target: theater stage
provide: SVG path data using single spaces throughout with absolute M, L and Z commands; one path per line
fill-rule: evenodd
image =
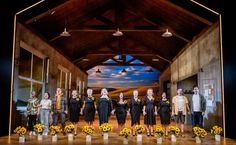
M 57 142 L 52 142 L 51 140 L 51 136 L 45 136 L 43 137 L 43 141 L 37 141 L 37 140 L 36 136 L 32 136 L 26 135 L 26 141 L 22 144 L 29 145 L 44 144 L 63 145 L 67 144 L 74 145 L 86 145 L 85 136 L 86 135 L 81 132 L 82 128 L 85 124 L 85 122 L 81 120 L 79 123 L 78 132 L 77 136 L 75 137 L 74 141 L 68 143 L 67 136 L 63 136 L 62 134 L 59 134 Z M 108 141 L 104 141 L 102 137 L 98 128 L 98 121 L 94 122 L 95 129 L 95 133 L 92 137 L 92 140 L 91 145 L 108 144 L 119 145 L 123 144 L 123 137 L 118 135 L 118 129 L 116 121 L 115 116 L 111 116 L 110 122 L 113 126 L 113 130 L 109 133 L 109 137 Z M 190 133 L 191 127 L 187 126 L 185 135 L 182 138 L 181 136 L 177 137 L 177 142 L 173 144 L 170 140 L 170 137 L 164 137 L 163 140 L 162 144 L 165 145 L 171 144 L 178 145 L 193 145 L 198 143 L 195 143 L 195 139 L 191 137 L 191 131 Z M 208 134 L 206 138 L 203 139 L 202 145 L 231 145 L 236 144 L 236 140 L 229 139 L 227 138 L 222 138 L 221 142 L 216 142 L 211 134 Z M 143 134 L 143 140 L 141 143 L 137 143 L 136 138 L 135 136 L 129 136 L 129 145 L 145 144 L 146 145 L 153 145 L 157 144 L 156 138 L 154 137 L 147 137 L 146 134 Z M 18 135 L 14 134 L 9 137 L 8 136 L 2 137 L 0 139 L 0 145 L 15 144 L 19 144 L 18 139 Z M 130 119 L 128 116 L 127 120 L 126 127 L 130 127 Z M 143 118 L 140 123 L 143 124 Z M 158 125 L 159 123 L 159 118 L 157 121 Z

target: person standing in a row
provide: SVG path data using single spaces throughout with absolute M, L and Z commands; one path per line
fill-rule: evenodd
M 181 131 L 181 135 L 183 136 L 184 130 L 185 117 L 187 114 L 188 112 L 190 115 L 190 111 L 187 97 L 183 95 L 183 93 L 182 89 L 178 89 L 177 91 L 177 95 L 172 98 L 172 114 L 175 118 L 175 123 L 177 124 L 175 125 L 180 124 Z
M 82 101 L 80 97 L 79 98 L 77 90 L 73 90 L 72 92 L 72 96 L 69 100 L 69 119 L 73 124 L 75 127 L 74 134 L 76 137 L 77 133 L 77 130 L 79 118 L 80 110 L 82 106 Z
M 206 107 L 206 101 L 203 95 L 199 94 L 199 90 L 198 86 L 194 86 L 193 89 L 194 94 L 190 97 L 189 101 L 190 103 L 191 117 L 192 123 L 192 127 L 199 126 L 199 127 L 203 127 L 203 117 L 205 113 Z M 192 131 L 192 137 L 195 137 L 195 135 Z
M 154 136 L 153 131 L 153 125 L 157 124 L 156 123 L 157 107 L 157 106 L 156 102 L 153 96 L 153 89 L 148 89 L 147 91 L 147 95 L 144 99 L 143 106 L 144 124 L 146 125 L 147 136 L 152 135 L 150 136 Z
M 34 91 L 31 92 L 31 97 L 28 101 L 27 106 L 28 124 L 28 128 L 30 132 L 29 131 L 29 135 L 35 135 L 34 128 L 33 126 L 35 125 L 37 120 L 37 116 L 39 115 L 39 103 L 40 103 L 36 95 L 36 92 Z
M 94 122 L 96 108 L 95 99 L 92 95 L 93 91 L 92 89 L 87 89 L 87 96 L 85 96 L 83 102 L 83 106 L 80 113 L 82 115 L 84 115 L 84 119 L 87 123 L 89 125 L 93 125 L 93 120 Z
M 97 108 L 99 119 L 99 123 L 100 125 L 104 123 L 108 123 L 109 118 L 112 110 L 112 101 L 110 97 L 109 98 L 107 89 L 103 88 L 101 91 L 101 95 L 97 102 Z
M 122 92 L 119 95 L 118 100 L 112 112 L 113 115 L 115 112 L 118 124 L 118 128 L 119 132 L 124 126 L 126 121 L 127 112 L 128 108 L 127 102 L 128 101 L 124 100 L 124 96 Z
M 51 118 L 50 116 L 52 103 L 50 99 L 50 94 L 47 92 L 44 93 L 44 97 L 40 102 L 39 109 L 40 107 L 40 121 L 44 126 L 45 124 L 45 127 L 43 131 L 43 135 L 48 135 L 49 131 L 50 118 Z
M 129 111 L 128 111 L 131 116 L 131 121 L 132 131 L 132 135 L 135 136 L 135 125 L 140 125 L 140 117 L 142 109 L 142 103 L 140 99 L 138 97 L 138 91 L 136 90 L 133 91 L 133 96 L 132 96 L 130 101 L 129 104 Z
M 59 120 L 58 121 L 59 117 L 62 125 L 62 129 L 63 128 L 65 127 L 66 115 L 68 112 L 68 104 L 67 99 L 62 92 L 62 89 L 61 88 L 57 88 L 56 93 L 54 98 L 52 98 L 52 107 L 53 123 L 54 125 L 58 125 L 58 122 Z M 63 134 L 65 135 L 64 131 Z
M 164 128 L 166 137 L 168 134 L 167 126 L 170 124 L 171 112 L 171 108 L 170 101 L 168 100 L 165 92 L 162 93 L 162 98 L 160 102 L 159 103 L 158 108 L 158 112 L 160 116 L 161 123 Z

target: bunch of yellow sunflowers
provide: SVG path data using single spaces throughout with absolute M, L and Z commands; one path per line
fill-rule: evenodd
M 108 123 L 104 123 L 100 125 L 99 128 L 102 132 L 107 132 L 111 131 L 112 127 L 113 126 Z
M 154 132 L 157 137 L 162 137 L 164 134 L 164 130 L 162 126 L 158 125 L 154 128 Z
M 216 125 L 214 126 L 213 126 L 211 130 L 211 134 L 220 135 L 221 134 L 223 130 L 222 127 Z
M 127 127 L 123 128 L 120 132 L 120 135 L 126 137 L 127 138 L 131 133 L 131 129 L 129 128 L 125 128 Z
M 18 134 L 20 136 L 24 136 L 22 135 L 26 134 L 27 130 L 26 128 L 22 126 L 18 126 L 14 131 L 14 133 Z
M 145 132 L 145 128 L 141 125 L 135 125 L 135 130 L 137 134 L 141 134 Z
M 67 133 L 73 133 L 73 132 L 75 128 L 76 127 L 72 124 L 69 124 L 64 127 L 64 132 Z
M 88 135 L 93 135 L 93 134 L 95 130 L 96 129 L 92 126 L 85 125 L 87 126 L 83 126 L 82 131 L 83 132 Z
M 62 132 L 62 130 L 60 126 L 56 125 L 52 125 L 51 127 L 50 125 L 50 135 L 55 135 Z
M 175 135 L 179 135 L 180 131 L 179 127 L 173 125 L 169 125 L 171 126 L 168 126 L 168 133 L 171 134 Z
M 34 125 L 34 130 L 36 133 L 37 134 L 42 134 L 45 126 L 43 124 L 39 123 L 38 123 Z
M 200 127 L 193 127 L 193 131 L 196 136 L 202 137 L 202 138 L 206 136 L 207 134 L 206 130 Z

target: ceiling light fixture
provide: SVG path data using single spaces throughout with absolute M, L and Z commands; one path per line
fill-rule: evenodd
M 128 72 L 124 69 L 122 69 L 121 74 L 124 75 Z
M 101 72 L 98 68 L 96 72 L 96 73 L 100 74 Z
M 122 36 L 123 34 L 119 29 L 119 28 L 116 29 L 118 30 L 111 35 L 116 36 Z
M 64 31 L 59 35 L 61 36 L 68 37 L 72 35 L 66 30 L 66 26 L 64 29 Z
M 81 60 L 85 61 L 89 61 L 89 59 L 85 58 Z
M 65 20 L 65 26 L 64 30 L 60 35 L 60 36 L 67 37 L 71 36 L 71 35 L 67 30 L 66 28 L 67 24 L 67 20 Z
M 152 61 L 159 61 L 159 59 L 157 58 L 153 58 Z
M 172 33 L 168 31 L 168 29 L 166 29 L 166 30 L 162 35 L 162 37 L 171 37 L 172 35 Z
M 123 54 L 119 55 L 119 58 L 115 60 L 117 60 L 119 62 L 123 62 L 122 55 Z
M 146 71 L 151 73 L 154 72 L 151 67 L 149 70 Z

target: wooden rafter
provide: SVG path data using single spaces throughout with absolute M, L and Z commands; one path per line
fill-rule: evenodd
M 182 12 L 185 14 L 190 16 L 206 24 L 210 26 L 210 25 L 214 24 L 210 21 L 208 21 L 208 20 L 193 13 L 187 10 L 183 9 L 183 8 L 172 3 L 166 0 L 160 0 L 160 2 L 164 3 Z

